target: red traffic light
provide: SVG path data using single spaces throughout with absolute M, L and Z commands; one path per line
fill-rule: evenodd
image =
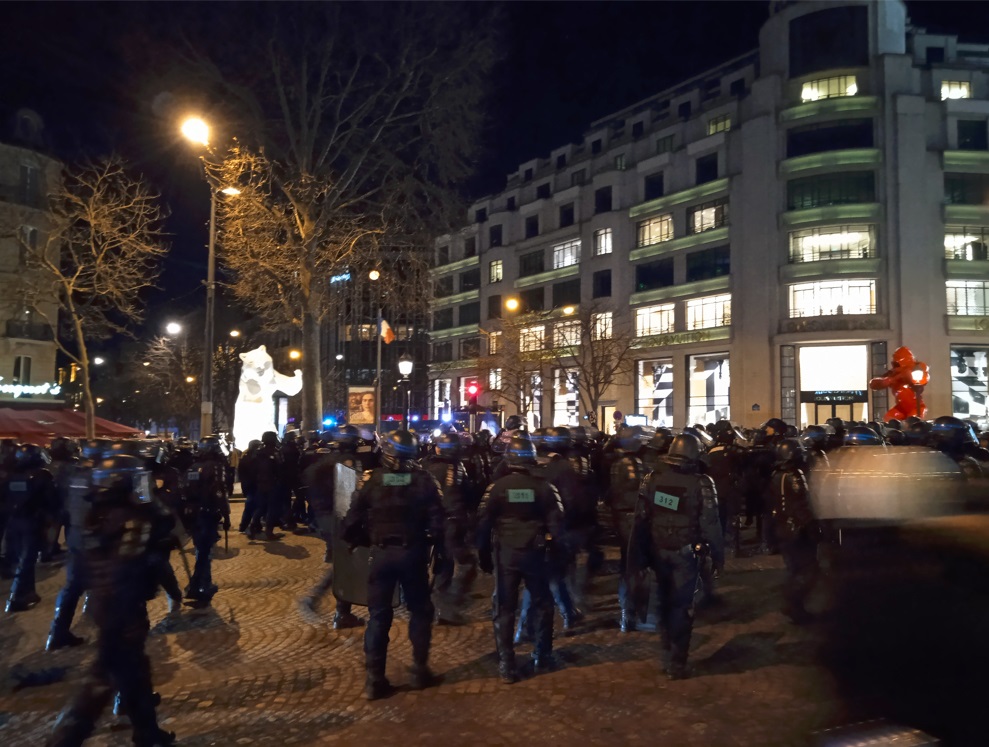
M 477 394 L 480 388 L 475 384 L 469 385 L 467 390 L 469 395 L 473 396 Z

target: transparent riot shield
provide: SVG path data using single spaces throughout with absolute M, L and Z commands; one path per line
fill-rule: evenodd
M 332 550 L 333 564 L 333 594 L 339 600 L 362 606 L 367 606 L 367 589 L 369 562 L 369 548 L 359 547 L 352 550 L 341 538 L 341 529 L 343 520 L 349 510 L 357 482 L 358 472 L 342 464 L 336 464 L 334 471 L 334 505 Z

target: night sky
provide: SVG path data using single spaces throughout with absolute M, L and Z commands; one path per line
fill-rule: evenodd
M 209 196 L 193 155 L 180 143 L 171 123 L 155 116 L 153 103 L 160 92 L 149 86 L 144 66 L 161 68 L 168 61 L 146 59 L 139 42 L 167 24 L 209 22 L 217 27 L 217 43 L 223 43 L 223 29 L 235 28 L 241 3 L 4 3 L 0 45 L 0 115 L 5 123 L 21 105 L 36 109 L 45 119 L 53 152 L 68 159 L 115 150 L 123 153 L 161 192 L 172 214 L 168 227 L 172 249 L 158 290 L 150 295 L 147 334 L 155 333 L 164 315 L 202 303 Z M 517 2 L 504 5 L 504 60 L 496 73 L 484 154 L 466 198 L 499 191 L 506 175 L 522 162 L 580 137 L 590 122 L 756 47 L 759 28 L 768 15 L 768 1 L 691 2 Z M 962 31 L 962 38 L 989 42 L 989 10 L 984 2 L 907 2 L 912 20 L 930 30 Z M 289 13 L 294 4 L 281 3 Z

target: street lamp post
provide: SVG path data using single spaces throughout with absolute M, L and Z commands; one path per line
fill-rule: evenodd
M 375 403 L 375 419 L 374 430 L 377 431 L 381 426 L 381 386 L 382 364 L 382 322 L 383 314 L 380 291 L 375 287 L 377 296 L 376 351 Z M 376 268 L 369 272 L 368 276 L 371 281 L 377 281 L 380 277 L 380 273 Z
M 398 362 L 398 366 L 399 372 L 406 387 L 406 404 L 403 425 L 403 430 L 408 430 L 410 417 L 411 405 L 411 382 L 410 378 L 414 365 L 414 361 L 407 353 L 403 353 Z
M 239 190 L 233 187 L 221 188 L 211 180 L 203 156 L 204 172 L 210 191 L 210 212 L 208 242 L 208 257 L 206 291 L 205 330 L 204 329 L 205 343 L 202 378 L 201 401 L 200 438 L 211 434 L 213 430 L 213 377 L 215 294 L 215 258 L 217 193 L 221 192 L 229 196 L 240 194 Z M 185 120 L 181 127 L 181 132 L 188 140 L 205 148 L 209 147 L 210 128 L 206 122 L 196 116 Z

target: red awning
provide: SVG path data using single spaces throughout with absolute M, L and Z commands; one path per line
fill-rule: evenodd
M 14 438 L 20 441 L 47 445 L 55 435 L 73 438 L 84 438 L 86 434 L 85 427 L 85 414 L 79 411 L 58 409 L 36 409 L 4 408 L 0 407 L 0 438 Z M 96 437 L 132 437 L 143 433 L 138 429 L 96 417 L 95 422 Z

